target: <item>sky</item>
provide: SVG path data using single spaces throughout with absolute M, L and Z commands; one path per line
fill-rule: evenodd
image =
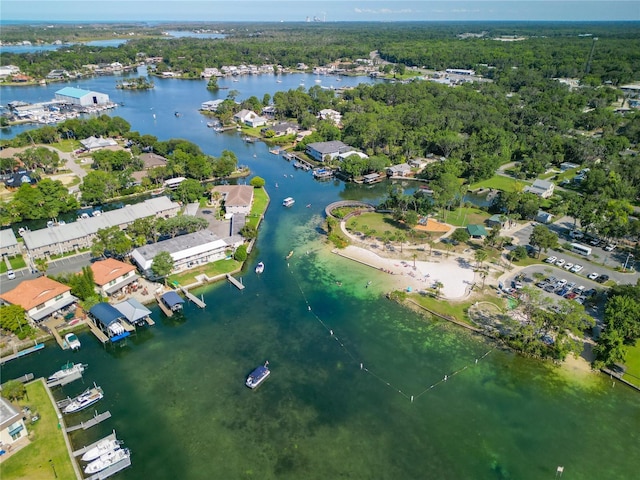
M 73 21 L 199 21 L 223 22 L 238 21 L 296 22 L 317 19 L 329 22 L 350 21 L 373 21 L 384 22 L 417 21 L 640 21 L 640 0 L 497 0 L 363 0 L 359 1 L 343 0 L 154 0 L 0 0 L 0 23 L 21 20 L 44 22 Z

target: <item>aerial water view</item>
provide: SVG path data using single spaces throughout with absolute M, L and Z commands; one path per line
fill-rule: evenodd
M 2 1 L 0 44 L 0 479 L 272 479 L 631 480 L 640 472 L 640 106 L 640 8 L 632 1 L 307 1 Z

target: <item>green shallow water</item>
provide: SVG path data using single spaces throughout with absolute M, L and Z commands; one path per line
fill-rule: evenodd
M 93 381 L 104 387 L 105 399 L 96 406 L 99 412 L 109 409 L 114 417 L 92 429 L 70 435 L 76 449 L 114 430 L 132 451 L 133 467 L 119 474 L 122 479 L 473 479 L 554 479 L 557 465 L 565 466 L 564 479 L 632 479 L 639 469 L 640 394 L 598 375 L 577 379 L 556 368 L 497 349 L 492 343 L 447 324 L 427 320 L 387 300 L 374 288 L 365 288 L 371 270 L 332 254 L 318 240 L 319 217 L 276 211 L 261 229 L 260 247 L 243 278 L 246 289 L 241 292 L 225 282 L 201 289 L 208 307 L 203 311 L 187 303 L 184 319 L 165 319 L 154 306 L 155 327 L 144 330 L 122 347 L 105 349 L 88 333 L 81 333 L 82 349 L 75 354 L 64 353 L 54 346 L 3 367 L 3 379 L 29 372 L 47 376 L 68 358 L 90 364 L 84 380 L 55 393 L 59 397 L 76 394 Z M 247 373 L 268 359 L 273 374 L 254 392 L 243 385 Z M 266 262 L 265 272 L 258 277 L 251 271 L 258 258 Z M 84 412 L 68 419 L 69 425 L 91 416 L 92 412 Z M 287 262 L 283 256 L 293 248 L 296 254 Z

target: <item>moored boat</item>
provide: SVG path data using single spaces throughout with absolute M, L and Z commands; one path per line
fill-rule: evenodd
M 82 410 L 94 404 L 103 398 L 103 392 L 101 388 L 96 386 L 87 390 L 81 394 L 71 401 L 68 405 L 64 407 L 63 412 L 64 414 L 74 413 Z
M 77 336 L 73 333 L 67 333 L 64 338 L 66 343 L 69 348 L 73 350 L 77 350 L 81 348 L 81 344 Z
M 87 474 L 94 474 L 103 470 L 129 457 L 130 453 L 129 449 L 124 449 L 118 448 L 118 449 L 108 452 L 102 455 L 98 458 L 87 465 L 83 471 Z
M 86 462 L 90 462 L 94 460 L 103 455 L 113 451 L 119 449 L 122 442 L 116 439 L 105 439 L 100 441 L 93 447 L 86 451 L 81 458 L 81 460 Z
M 292 206 L 295 202 L 295 201 L 292 197 L 288 197 L 284 199 L 282 205 L 286 207 L 288 207 Z
M 82 373 L 87 366 L 80 363 L 76 364 L 72 362 L 68 362 L 68 363 L 62 366 L 60 370 L 48 377 L 48 381 L 52 382 L 56 381 L 73 374 L 78 373 Z
M 263 262 L 259 262 L 255 268 L 255 273 L 259 274 L 263 272 L 264 270 L 264 264 Z
M 245 383 L 248 388 L 255 389 L 270 375 L 270 371 L 268 367 L 269 363 L 268 361 L 263 365 L 259 366 L 252 371 L 247 378 Z

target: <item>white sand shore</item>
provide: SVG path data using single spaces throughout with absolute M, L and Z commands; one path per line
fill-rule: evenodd
M 343 249 L 335 252 L 340 255 L 368 265 L 377 270 L 379 274 L 389 277 L 383 281 L 391 280 L 394 289 L 418 291 L 431 288 L 434 283 L 438 281 L 442 283 L 441 296 L 450 299 L 459 299 L 464 297 L 474 281 L 474 272 L 471 265 L 465 261 L 453 256 L 449 258 L 440 257 L 431 261 L 415 261 L 415 271 L 413 260 L 402 260 L 383 257 L 369 250 L 350 245 Z

